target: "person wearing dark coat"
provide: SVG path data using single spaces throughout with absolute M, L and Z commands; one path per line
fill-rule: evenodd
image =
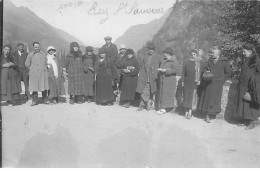
M 23 43 L 19 43 L 18 42 L 17 47 L 19 49 L 12 53 L 13 60 L 16 67 L 17 73 L 18 71 L 18 76 L 19 80 L 24 82 L 25 92 L 25 99 L 26 101 L 31 99 L 29 89 L 29 69 L 25 66 L 25 62 L 28 55 L 28 54 L 24 49 L 24 45 Z
M 159 88 L 158 105 L 159 109 L 157 112 L 157 114 L 161 115 L 165 113 L 174 107 L 175 94 L 176 90 L 176 81 L 177 83 L 176 75 L 178 71 L 179 64 L 177 60 L 175 55 L 173 53 L 173 49 L 169 47 L 163 51 L 164 55 L 164 57 L 158 69 L 159 73 L 158 72 L 159 78 L 158 80 L 159 84 Z
M 183 68 L 182 79 L 183 77 L 183 107 L 185 110 L 185 118 L 190 119 L 192 116 L 192 110 L 196 110 L 197 105 L 198 101 L 198 92 L 197 90 L 200 84 L 201 80 L 202 73 L 205 66 L 205 65 L 200 58 L 197 50 L 195 49 L 193 49 L 190 54 L 192 56 L 191 57 L 185 64 Z
M 127 49 L 124 59 L 123 57 L 120 62 L 120 67 L 122 71 L 122 86 L 120 98 L 121 104 L 123 104 L 123 107 L 128 108 L 129 108 L 132 101 L 134 100 L 137 83 L 138 79 L 139 65 L 138 61 L 135 57 L 134 55 L 134 51 L 131 49 Z
M 154 53 L 155 47 L 153 43 L 149 43 L 147 47 L 148 49 L 147 55 L 143 57 L 140 61 L 140 70 L 139 75 L 136 92 L 141 94 L 141 102 L 139 106 L 138 111 L 142 111 L 145 107 L 148 110 L 150 110 L 154 103 L 153 99 L 154 95 L 157 90 L 157 85 L 158 73 L 159 63 L 161 62 L 162 56 L 157 54 L 155 51 Z
M 206 79 L 206 73 L 210 73 L 213 74 L 212 79 L 208 80 L 208 81 L 207 85 L 203 85 L 205 86 L 205 91 L 203 91 L 200 97 L 198 109 L 199 109 L 205 113 L 205 121 L 210 124 L 210 119 L 216 116 L 216 119 L 223 119 L 223 116 L 220 114 L 221 110 L 221 100 L 222 96 L 223 86 L 225 82 L 229 77 L 231 73 L 230 66 L 226 58 L 220 56 L 220 49 L 216 46 L 214 46 L 212 50 L 213 54 L 212 58 L 210 58 L 206 67 L 207 72 L 203 72 L 202 79 Z
M 33 45 L 34 51 L 29 53 L 27 57 L 25 62 L 25 66 L 29 68 L 29 91 L 32 92 L 32 101 L 31 106 L 34 106 L 38 104 L 38 92 L 42 92 L 42 99 L 43 103 L 48 104 L 50 103 L 47 94 L 48 89 L 49 91 L 48 73 L 47 66 L 47 60 L 46 55 L 47 54 L 42 51 L 41 52 L 41 47 L 39 42 L 33 42 Z
M 21 87 L 18 73 L 16 69 L 15 70 L 15 65 L 13 59 L 10 54 L 11 50 L 11 46 L 9 45 L 5 45 L 3 48 L 3 52 L 1 56 L 1 101 L 3 100 L 7 101 L 8 106 L 12 106 L 16 104 L 15 101 L 16 100 L 20 98 L 19 94 L 21 91 Z
M 94 94 L 94 67 L 93 58 L 95 58 L 95 55 L 93 53 L 93 48 L 91 46 L 87 46 L 89 47 L 86 47 L 86 53 L 87 54 L 83 55 L 82 61 L 83 59 L 83 71 L 84 69 L 83 75 L 84 83 L 83 92 L 85 100 L 89 103 L 93 100 Z
M 234 116 L 241 118 L 243 118 L 248 124 L 246 128 L 247 129 L 253 129 L 258 121 L 258 119 L 260 115 L 260 62 L 259 58 L 256 53 L 254 46 L 250 44 L 245 44 L 241 47 L 243 48 L 243 53 L 246 59 L 243 61 L 241 73 L 238 84 L 237 91 L 236 105 L 236 109 L 234 112 Z
M 115 65 L 113 63 L 110 59 L 106 57 L 105 50 L 101 48 L 100 50 L 99 48 L 99 55 L 98 59 L 97 59 L 94 67 L 96 84 L 95 92 L 96 96 L 96 103 L 98 104 L 105 105 L 109 105 L 109 106 L 113 105 L 114 98 L 113 85 L 114 84 L 116 84 L 116 81 L 117 77 Z
M 77 42 L 72 42 L 70 45 L 70 52 L 66 57 L 64 66 L 63 71 L 63 75 L 67 75 L 68 79 L 68 94 L 70 95 L 70 99 L 69 103 L 72 104 L 76 103 L 81 104 L 82 104 L 81 98 L 83 94 L 84 81 L 83 76 L 83 70 L 82 57 L 82 53 L 79 48 L 79 46 Z
M 104 49 L 106 56 L 115 66 L 116 64 L 116 63 L 118 55 L 118 50 L 116 45 L 111 42 L 112 38 L 111 36 L 107 36 L 104 38 L 106 43 L 104 43 L 106 44 L 102 46 L 102 49 Z

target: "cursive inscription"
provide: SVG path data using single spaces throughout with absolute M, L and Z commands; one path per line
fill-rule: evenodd
M 102 17 L 101 18 L 99 22 L 101 24 L 105 23 L 109 18 L 112 15 L 133 15 L 152 14 L 163 14 L 172 8 L 170 8 L 166 10 L 163 8 L 141 8 L 139 7 L 137 2 L 132 3 L 126 2 L 122 2 L 118 4 L 117 5 L 116 3 L 114 8 L 101 8 L 97 1 L 88 2 L 84 1 L 72 1 L 70 2 L 64 3 L 60 5 L 57 9 L 60 13 L 65 10 L 71 8 L 76 8 L 83 5 L 85 2 L 86 11 L 88 15 L 98 16 Z
M 96 2 L 95 1 L 90 9 L 88 9 L 88 14 L 91 15 L 96 15 L 105 16 L 100 20 L 100 24 L 102 24 L 108 20 L 109 16 L 109 12 L 107 8 L 100 8 L 98 7 L 98 3 Z

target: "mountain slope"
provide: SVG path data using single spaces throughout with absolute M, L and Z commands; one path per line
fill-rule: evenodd
M 164 23 L 166 19 L 169 15 L 171 11 L 171 9 L 167 11 L 161 18 L 153 20 L 150 22 L 146 24 L 143 24 L 135 25 L 131 27 L 120 37 L 115 41 L 115 45 L 116 43 L 119 47 L 121 44 L 125 44 L 127 48 L 128 47 L 134 49 L 135 51 L 140 49 L 144 43 L 145 44 L 147 41 L 151 40 L 155 33 L 157 33 Z
M 82 44 L 82 42 L 73 36 L 63 31 L 52 26 L 39 17 L 34 13 L 25 7 L 17 7 L 12 4 L 9 0 L 4 0 L 3 27 L 3 43 L 11 43 L 14 48 L 17 42 L 22 42 L 27 43 L 31 51 L 32 49 L 32 43 L 35 41 L 39 41 L 42 46 L 43 51 L 50 45 L 54 46 L 58 49 L 69 49 L 69 42 L 76 41 L 80 43 L 78 44 Z
M 215 43 L 216 37 L 220 36 L 217 28 L 217 24 L 219 15 L 218 13 L 218 9 L 220 5 L 218 1 L 196 0 L 192 1 L 188 0 L 183 0 L 176 3 L 173 8 L 171 13 L 159 31 L 153 36 L 152 41 L 156 46 L 156 50 L 160 53 L 167 47 L 172 47 L 181 64 L 184 57 L 189 56 L 190 49 L 194 48 L 198 48 L 206 50 Z M 145 44 L 142 49 L 138 53 L 146 53 Z

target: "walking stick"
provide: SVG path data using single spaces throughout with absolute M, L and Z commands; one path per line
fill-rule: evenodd
M 94 90 L 95 88 L 94 93 L 94 100 L 96 103 L 96 99 L 97 85 L 97 81 L 96 80 L 97 76 L 95 72 L 94 79 Z

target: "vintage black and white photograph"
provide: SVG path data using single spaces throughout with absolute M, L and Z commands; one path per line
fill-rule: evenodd
M 1 167 L 6 168 L 260 168 L 260 0 L 0 0 L 1 8 L 1 89 L 0 139 L 1 145 Z

